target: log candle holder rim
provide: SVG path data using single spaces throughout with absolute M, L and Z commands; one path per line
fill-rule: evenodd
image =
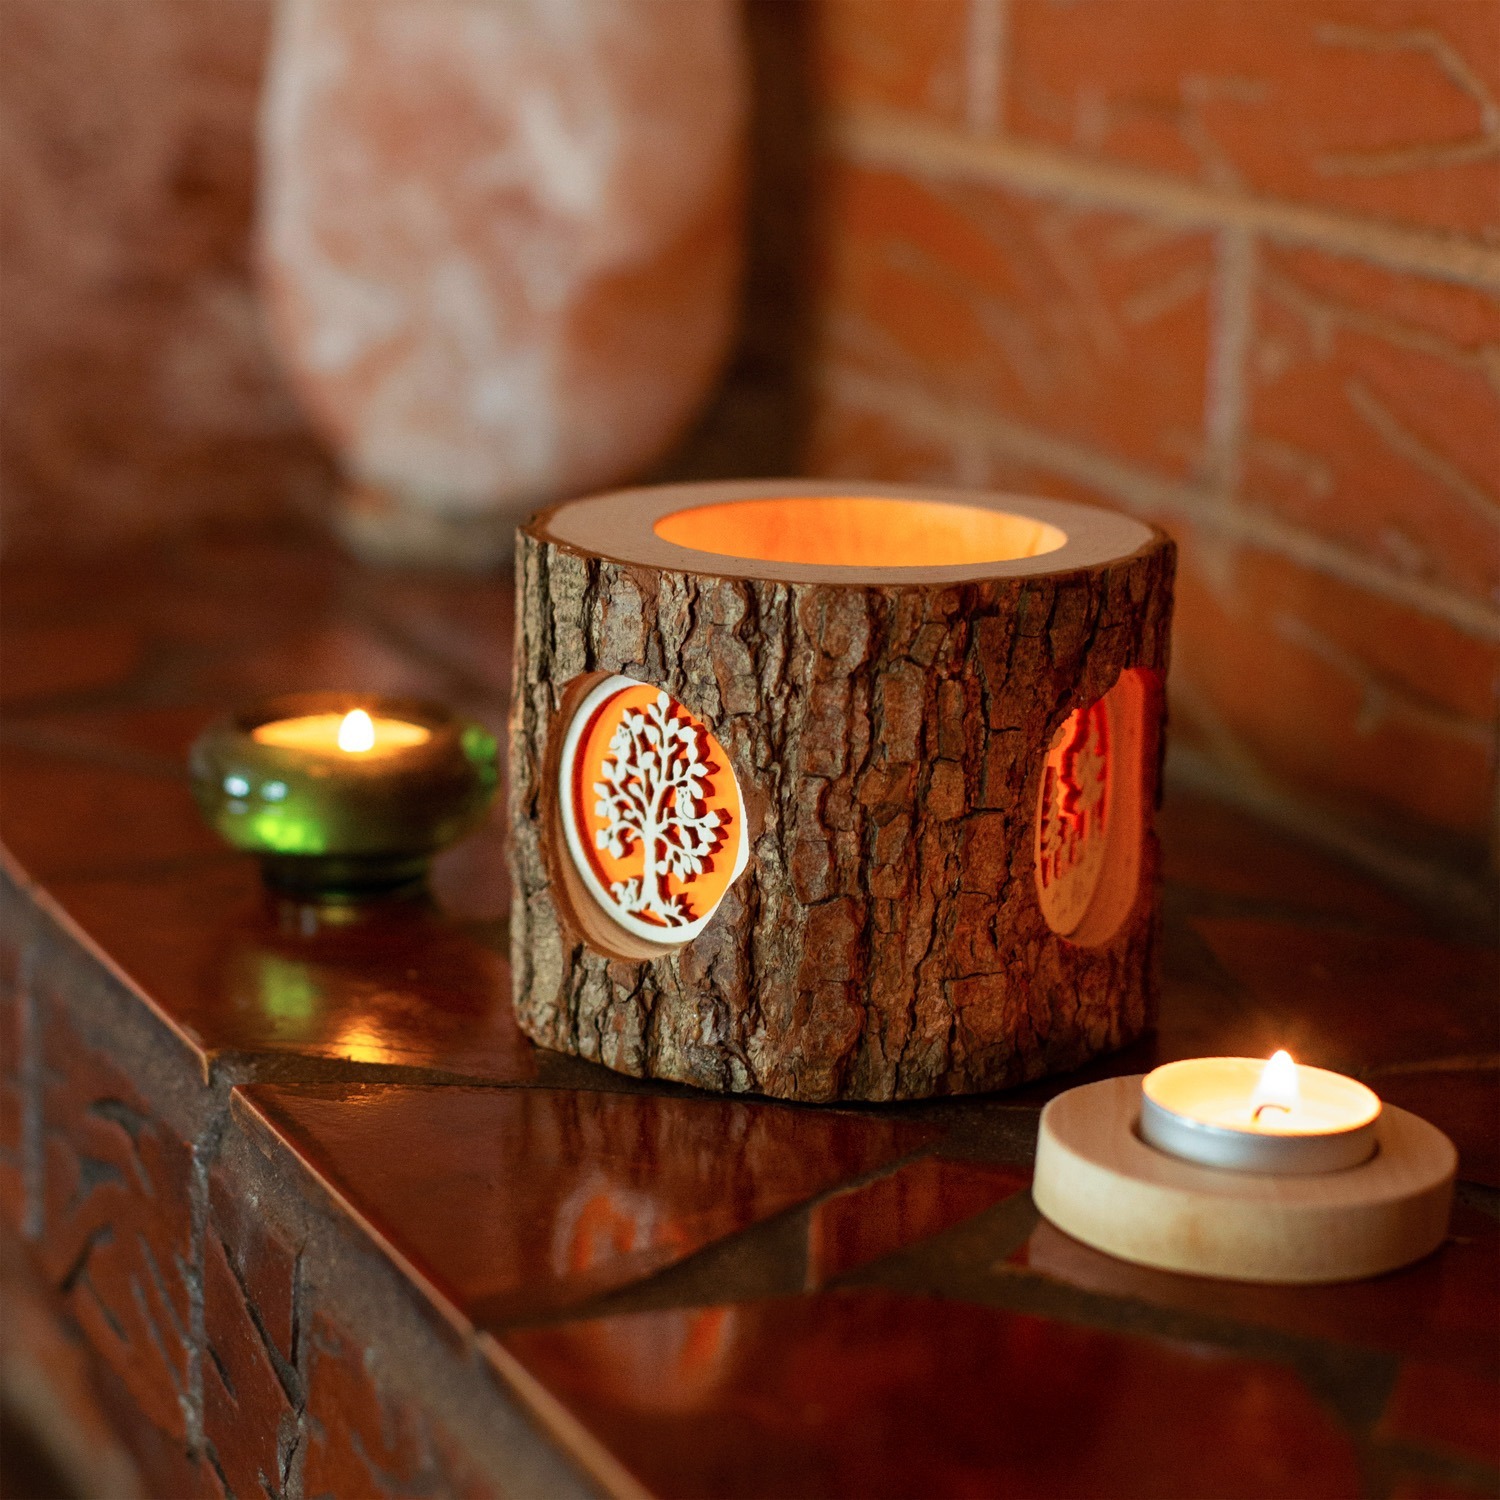
M 679 484 L 625 489 L 561 503 L 537 513 L 527 529 L 539 539 L 613 562 L 750 580 L 840 587 L 917 586 L 1073 572 L 1117 565 L 1158 543 L 1164 534 L 1152 525 L 1102 506 L 1012 493 L 902 484 L 778 479 Z M 784 556 L 750 556 L 686 545 L 681 539 L 696 529 L 682 523 L 694 515 L 743 504 L 802 500 L 891 501 L 942 508 L 949 515 L 964 508 L 1038 527 L 1041 544 L 1020 557 L 979 556 L 951 563 L 876 566 L 859 560 L 848 563 L 820 563 Z
M 778 478 L 618 490 L 545 508 L 518 532 L 516 688 L 512 701 L 512 953 L 516 1015 L 532 1039 L 631 1074 L 801 1101 L 890 1100 L 982 1091 L 1065 1070 L 1136 1039 L 1150 1023 L 1156 990 L 1160 873 L 1153 831 L 1175 546 L 1161 529 L 1086 503 L 925 486 Z M 661 721 L 652 741 L 645 698 L 632 699 L 639 724 L 624 733 L 618 694 L 595 707 L 573 741 L 588 746 L 563 777 L 561 750 L 589 693 L 611 676 L 644 687 Z M 730 853 L 705 830 L 736 826 L 724 772 L 732 773 L 750 852 L 739 879 L 721 884 Z M 926 507 L 915 523 L 881 528 L 891 504 Z M 758 502 L 777 525 L 742 524 L 741 502 Z M 565 838 L 563 799 L 590 843 Z M 826 544 L 838 562 L 809 562 L 810 543 Z M 617 912 L 651 923 L 650 937 L 626 929 Z M 717 907 L 695 936 L 669 941 Z

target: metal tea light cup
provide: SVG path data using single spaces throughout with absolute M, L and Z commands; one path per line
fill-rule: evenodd
M 425 879 L 431 857 L 482 824 L 499 783 L 496 738 L 480 724 L 459 718 L 442 706 L 421 700 L 341 693 L 299 693 L 265 700 L 212 724 L 194 743 L 189 757 L 194 794 L 207 821 L 231 846 L 259 855 L 267 884 L 292 894 L 357 897 L 419 886 Z M 370 757 L 341 752 L 329 754 L 265 742 L 254 733 L 264 725 L 311 715 L 344 714 L 356 709 L 421 727 L 427 733 L 422 742 Z

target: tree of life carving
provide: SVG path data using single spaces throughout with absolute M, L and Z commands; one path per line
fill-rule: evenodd
M 626 711 L 615 731 L 599 771 L 604 780 L 593 783 L 596 815 L 605 821 L 595 834 L 596 846 L 619 859 L 639 845 L 643 862 L 640 876 L 610 883 L 611 894 L 623 911 L 668 927 L 685 926 L 697 917 L 685 894 L 669 892 L 668 877 L 684 882 L 704 873 L 706 861 L 725 841 L 728 816 L 704 806 L 710 769 L 703 752 L 704 731 L 689 720 L 674 713 L 671 700 L 663 690 L 644 711 Z

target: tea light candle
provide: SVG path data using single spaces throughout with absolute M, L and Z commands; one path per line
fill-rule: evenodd
M 194 791 L 205 816 L 231 845 L 259 854 L 268 883 L 283 889 L 326 895 L 359 895 L 419 884 L 434 853 L 473 829 L 484 817 L 499 780 L 496 740 L 480 725 L 461 721 L 440 706 L 406 699 L 357 699 L 342 694 L 300 694 L 272 700 L 238 713 L 205 731 L 192 750 Z
M 1279 1051 L 1267 1062 L 1249 1058 L 1223 1057 L 1184 1060 L 1159 1067 L 1142 1079 L 1139 1132 L 1148 1145 L 1185 1160 L 1234 1171 L 1295 1175 L 1329 1172 L 1359 1165 L 1375 1154 L 1381 1100 L 1365 1085 L 1333 1072 L 1295 1063 L 1285 1051 Z
M 345 713 L 331 712 L 302 715 L 258 725 L 251 736 L 260 743 L 330 755 L 345 754 L 367 756 L 382 756 L 425 743 L 431 738 L 431 732 L 423 725 L 386 717 L 373 718 L 364 708 L 355 708 Z

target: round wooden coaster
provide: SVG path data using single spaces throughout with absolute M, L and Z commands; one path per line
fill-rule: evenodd
M 1359 1279 L 1397 1268 L 1432 1252 L 1446 1235 L 1458 1155 L 1446 1135 L 1415 1115 L 1385 1104 L 1378 1125 L 1378 1150 L 1370 1160 L 1358 1166 L 1317 1175 L 1277 1176 L 1219 1170 L 1181 1161 L 1146 1144 L 1137 1134 L 1141 1079 L 1138 1074 L 1079 1087 L 1053 1099 L 1042 1112 L 1033 1193 L 1039 1211 L 1060 1229 L 1091 1246 L 1131 1262 L 1191 1274 L 1269 1283 L 1323 1283 Z

